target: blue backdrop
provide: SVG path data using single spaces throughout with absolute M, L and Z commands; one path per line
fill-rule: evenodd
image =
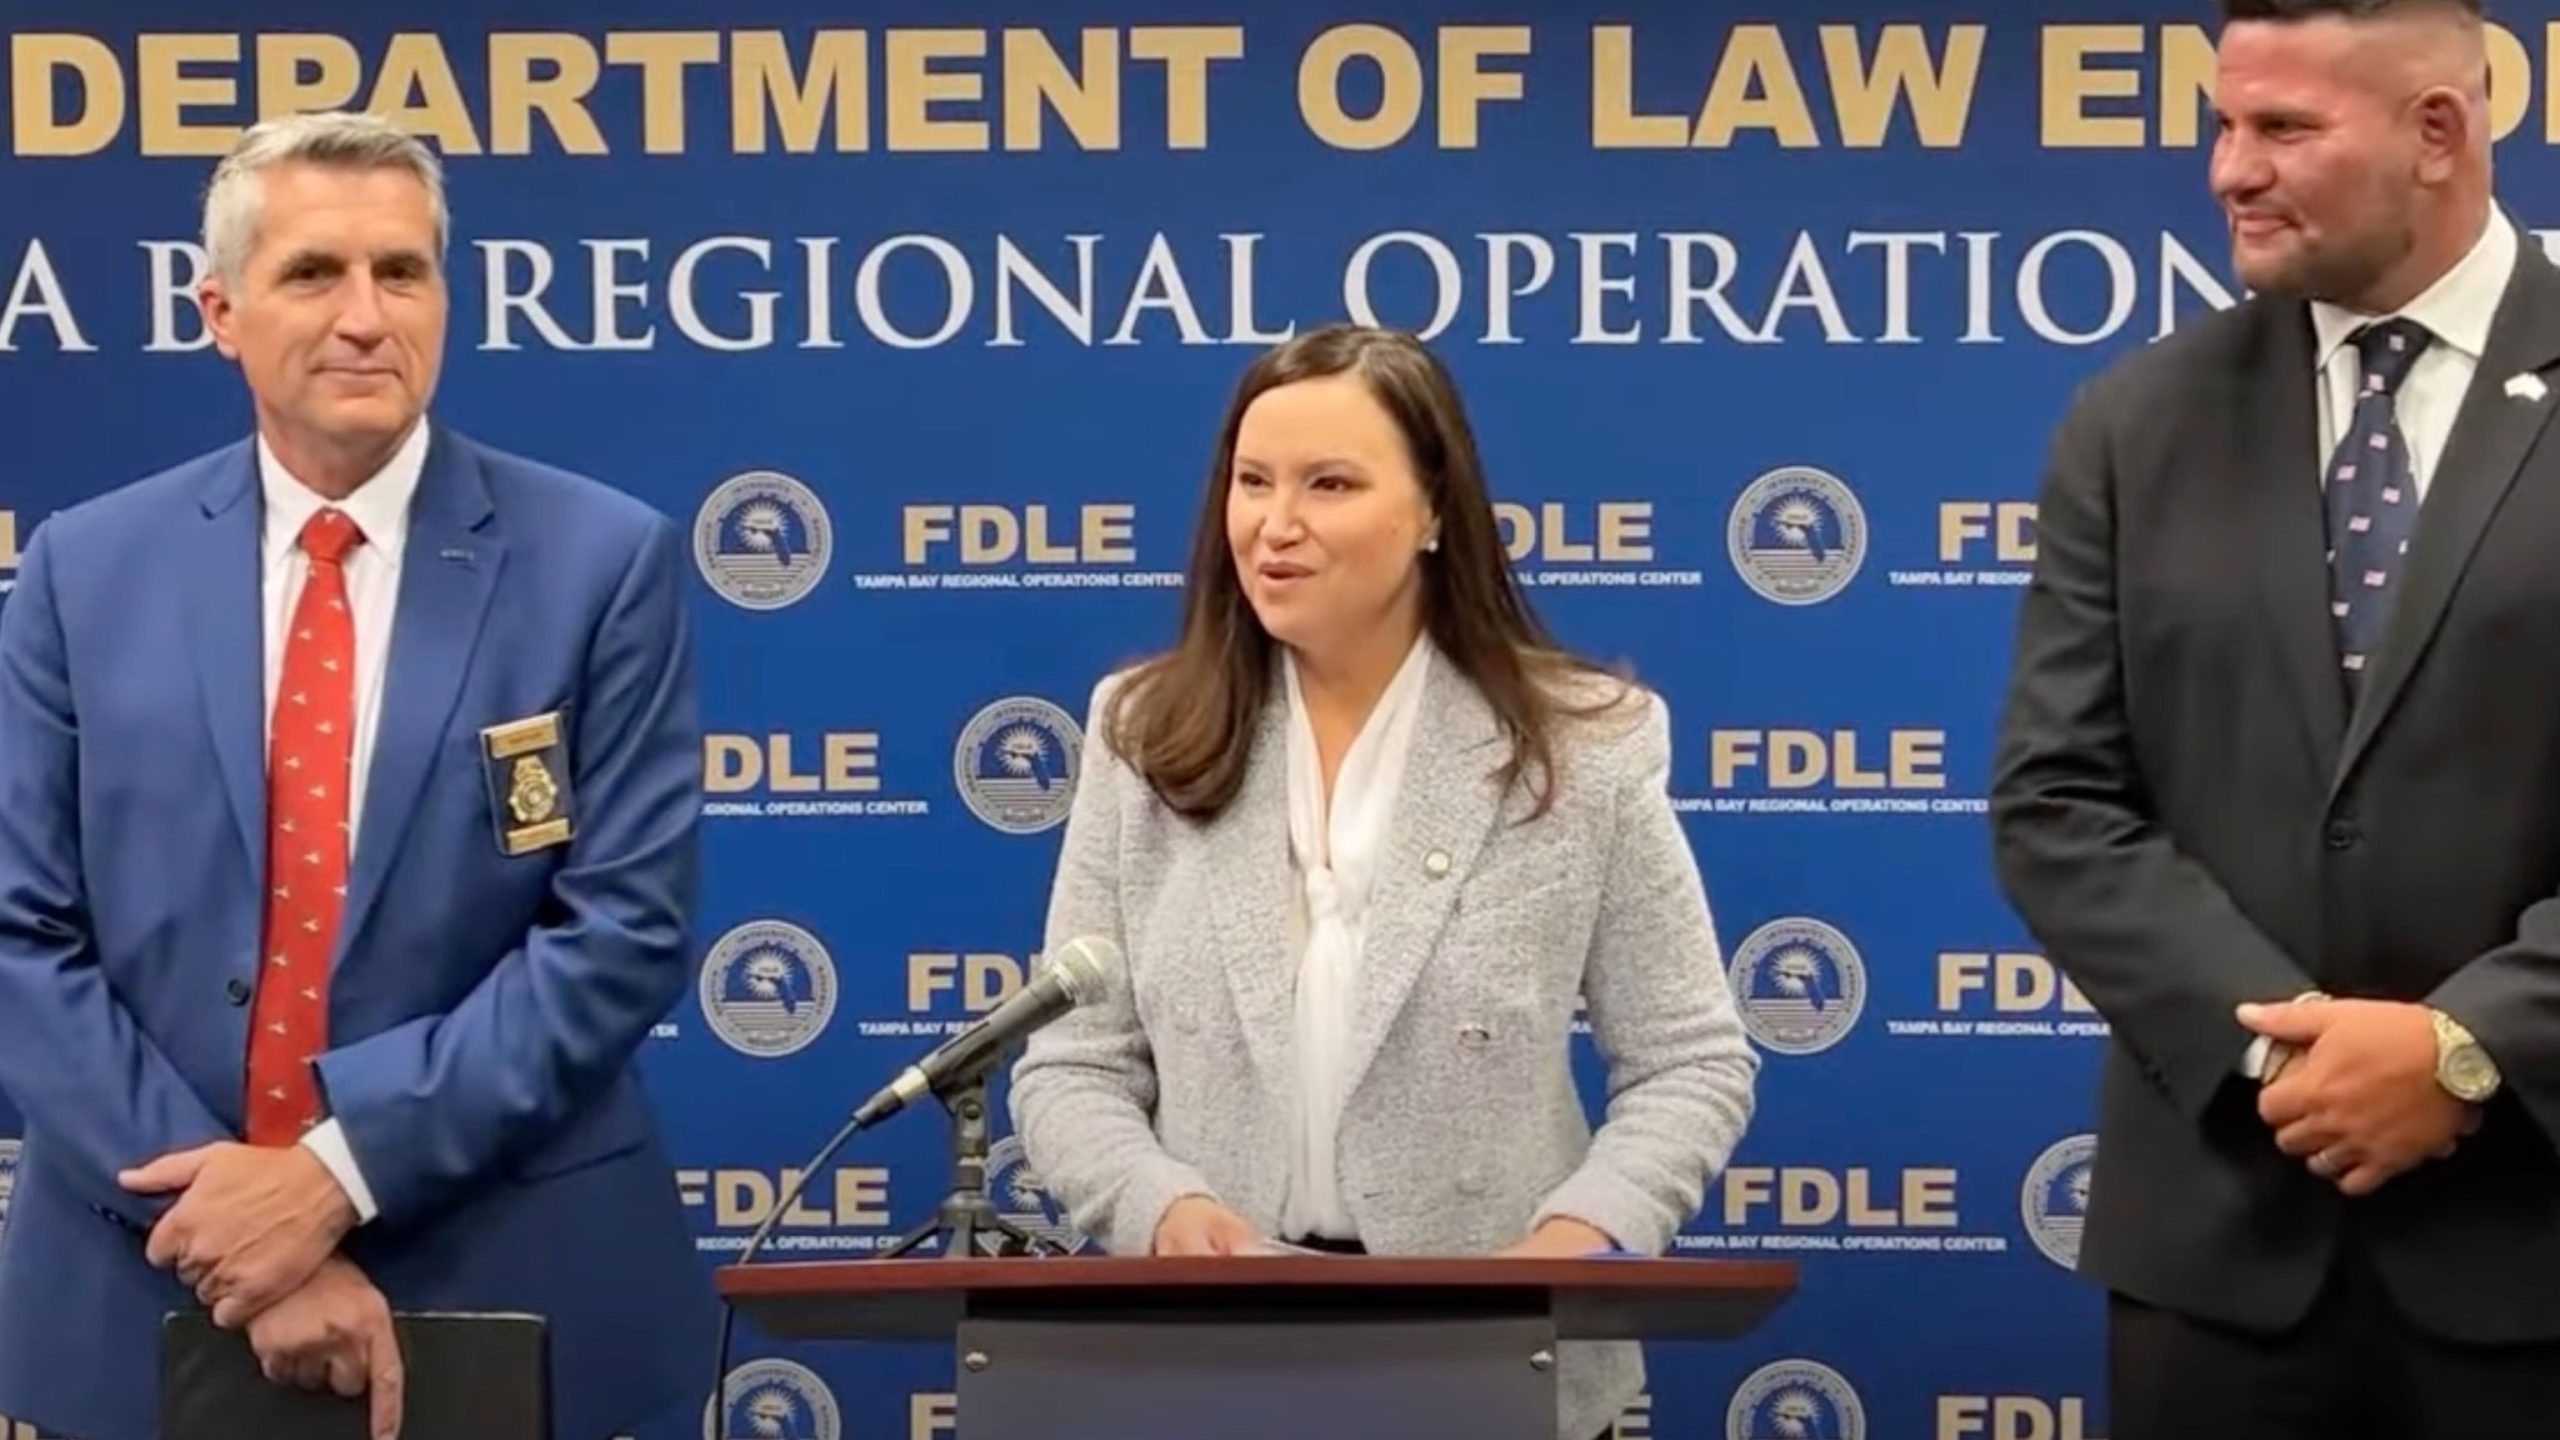
M 451 162 L 453 325 L 437 413 L 482 439 L 610 479 L 692 527 L 708 724 L 702 982 L 645 1051 L 708 1265 L 729 1257 L 846 1105 L 1017 982 L 1037 935 L 1093 680 L 1169 637 L 1201 476 L 1225 393 L 1258 346 L 1342 315 L 1424 330 L 1464 384 L 1531 598 L 1572 644 L 1631 663 L 1669 698 L 1679 740 L 1672 780 L 1766 1068 L 1759 1121 L 1681 1248 L 1799 1258 L 1801 1296 L 1738 1344 L 1654 1348 L 1652 1389 L 1620 1434 L 2085 1440 L 2103 1433 L 2098 1296 L 2070 1276 L 2101 1025 L 2037 954 L 1990 880 L 1981 800 L 2044 437 L 2077 380 L 2233 293 L 2205 180 L 2207 15 L 2161 5 L 1849 0 L 1775 24 L 1718 6 L 1159 5 L 1007 7 L 957 1 L 846 20 L 804 0 L 454 3 L 355 20 L 347 7 L 255 0 L 220 17 L 175 0 L 11 0 L 0 212 L 0 588 L 48 512 L 243 433 L 243 392 L 186 300 L 208 158 L 257 113 L 347 103 L 400 113 Z M 777 1346 L 748 1333 L 738 1357 L 813 1437 L 950 1434 L 948 1351 Z M 929 1212 L 945 1177 L 942 1117 L 927 1110 L 863 1139 L 784 1221 L 774 1257 L 868 1252 Z M 2504 194 L 2530 225 L 2553 176 L 2545 17 L 2509 18 L 2496 46 Z M 1040 1216 L 1038 1184 L 999 1153 L 1006 1207 Z M 753 994 L 777 976 L 807 1002 L 784 1013 Z

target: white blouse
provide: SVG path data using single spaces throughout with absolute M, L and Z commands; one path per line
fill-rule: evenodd
M 1295 881 L 1290 942 L 1299 957 L 1295 1005 L 1296 1100 L 1289 1181 L 1281 1212 L 1281 1235 L 1357 1239 L 1357 1229 L 1341 1196 L 1335 1158 L 1338 1121 L 1344 1100 L 1342 1074 L 1372 891 L 1425 689 L 1424 678 L 1434 649 L 1426 633 L 1417 642 L 1361 727 L 1339 766 L 1328 813 L 1320 757 L 1293 655 L 1284 666 L 1289 713 L 1287 768 L 1290 847 Z

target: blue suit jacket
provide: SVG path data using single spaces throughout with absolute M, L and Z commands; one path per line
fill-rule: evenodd
M 631 1057 L 686 984 L 695 883 L 700 745 L 677 528 L 609 487 L 482 447 L 438 426 L 412 508 L 380 720 L 330 993 L 331 1047 L 318 1061 L 321 1083 L 382 1211 L 345 1245 L 397 1309 L 529 1310 L 550 1317 L 556 1436 L 600 1440 L 634 1418 L 704 1393 L 715 1311 Z M 50 517 L 31 538 L 0 622 L 0 1084 L 26 1113 L 26 1147 L 0 1254 L 0 1411 L 85 1440 L 151 1440 L 160 1322 L 193 1297 L 142 1259 L 145 1234 L 167 1203 L 126 1194 L 113 1176 L 158 1154 L 239 1135 L 264 873 L 261 502 L 253 443 L 243 442 Z M 481 757 L 482 727 L 557 710 L 566 736 L 575 839 L 517 857 L 502 853 Z

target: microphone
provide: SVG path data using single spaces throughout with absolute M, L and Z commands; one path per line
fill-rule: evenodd
M 905 1069 L 855 1110 L 852 1125 L 857 1130 L 876 1124 L 927 1094 L 937 1095 L 979 1078 L 987 1066 L 1015 1041 L 1048 1024 L 1073 1007 L 1097 999 L 1108 990 L 1123 961 L 1119 946 L 1107 938 L 1087 936 L 1070 940 L 1048 955 L 1036 976 L 981 1019 Z
M 784 1215 L 795 1205 L 805 1184 L 857 1133 L 894 1114 L 925 1094 L 939 1095 L 978 1080 L 987 1066 L 1015 1041 L 1048 1024 L 1074 1006 L 1093 1001 L 1107 992 L 1123 964 L 1120 947 L 1106 937 L 1073 938 L 1049 954 L 1035 977 L 987 1015 L 909 1067 L 863 1103 L 792 1180 L 741 1251 L 738 1267 L 752 1263 Z M 735 1315 L 733 1303 L 723 1299 L 712 1400 L 715 1411 L 725 1403 Z

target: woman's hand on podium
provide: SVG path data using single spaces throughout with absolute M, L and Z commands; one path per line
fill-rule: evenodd
M 1584 1222 L 1563 1215 L 1550 1218 L 1524 1239 L 1496 1253 L 1498 1258 L 1578 1258 L 1612 1251 L 1617 1248 L 1614 1241 L 1604 1232 Z
M 1197 1194 L 1183 1196 L 1169 1206 L 1160 1220 L 1152 1241 L 1152 1253 L 1159 1256 L 1196 1256 L 1241 1254 L 1251 1249 L 1259 1238 L 1252 1224 L 1211 1198 Z

